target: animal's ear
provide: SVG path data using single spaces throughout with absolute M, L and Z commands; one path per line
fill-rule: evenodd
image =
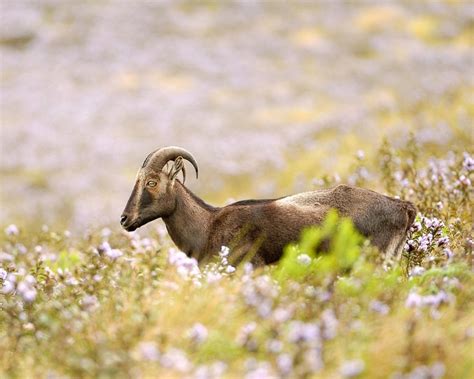
M 184 161 L 182 157 L 178 156 L 174 161 L 174 162 L 170 170 L 169 175 L 170 180 L 174 182 L 175 181 L 176 177 L 180 171 L 183 171 L 183 184 L 185 180 L 185 174 Z

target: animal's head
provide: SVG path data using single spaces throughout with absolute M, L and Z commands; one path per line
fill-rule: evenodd
M 172 214 L 176 206 L 176 193 L 175 188 L 177 175 L 181 172 L 183 173 L 183 184 L 186 176 L 183 158 L 187 160 L 194 166 L 197 178 L 198 174 L 198 168 L 197 163 L 193 156 L 187 151 L 181 148 L 172 146 L 159 149 L 148 155 L 137 174 L 136 181 L 130 197 L 122 214 L 120 222 L 126 231 L 134 231 L 139 227 L 155 219 L 168 216 Z M 172 162 L 170 169 L 166 170 L 167 162 Z

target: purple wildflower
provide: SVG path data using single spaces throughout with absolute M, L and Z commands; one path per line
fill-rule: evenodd
M 197 344 L 201 344 L 202 343 L 206 340 L 208 335 L 208 331 L 206 327 L 200 323 L 196 323 L 189 329 L 187 333 L 187 337 L 193 342 Z

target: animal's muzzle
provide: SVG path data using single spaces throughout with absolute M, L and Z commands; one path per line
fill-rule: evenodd
M 122 214 L 120 219 L 120 223 L 125 230 L 129 232 L 136 230 L 138 227 L 142 225 L 141 220 L 140 218 L 139 218 L 135 220 L 128 215 L 124 213 L 125 214 Z
M 126 214 L 122 214 L 120 219 L 120 223 L 123 227 L 126 224 L 128 217 Z

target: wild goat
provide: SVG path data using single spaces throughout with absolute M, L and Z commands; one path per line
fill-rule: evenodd
M 329 209 L 335 208 L 340 215 L 351 218 L 358 230 L 365 236 L 381 251 L 391 255 L 398 255 L 403 245 L 408 230 L 415 218 L 416 208 L 412 203 L 382 195 L 370 190 L 343 185 L 328 189 L 302 193 L 277 199 L 255 200 L 240 201 L 221 208 L 208 205 L 184 186 L 186 173 L 183 159 L 187 160 L 193 165 L 198 177 L 198 166 L 194 157 L 187 150 L 177 147 L 166 147 L 157 150 L 148 155 L 138 173 L 134 187 L 120 220 L 125 230 L 132 231 L 153 220 L 162 218 L 172 239 L 179 249 L 202 262 L 218 252 L 222 246 L 230 247 L 234 257 L 240 257 L 253 251 L 252 261 L 257 264 L 267 264 L 277 261 L 281 256 L 285 245 L 298 239 L 303 228 L 322 223 Z M 168 173 L 164 168 L 170 160 L 174 161 Z M 178 180 L 177 176 L 182 170 L 183 176 L 183 184 Z

